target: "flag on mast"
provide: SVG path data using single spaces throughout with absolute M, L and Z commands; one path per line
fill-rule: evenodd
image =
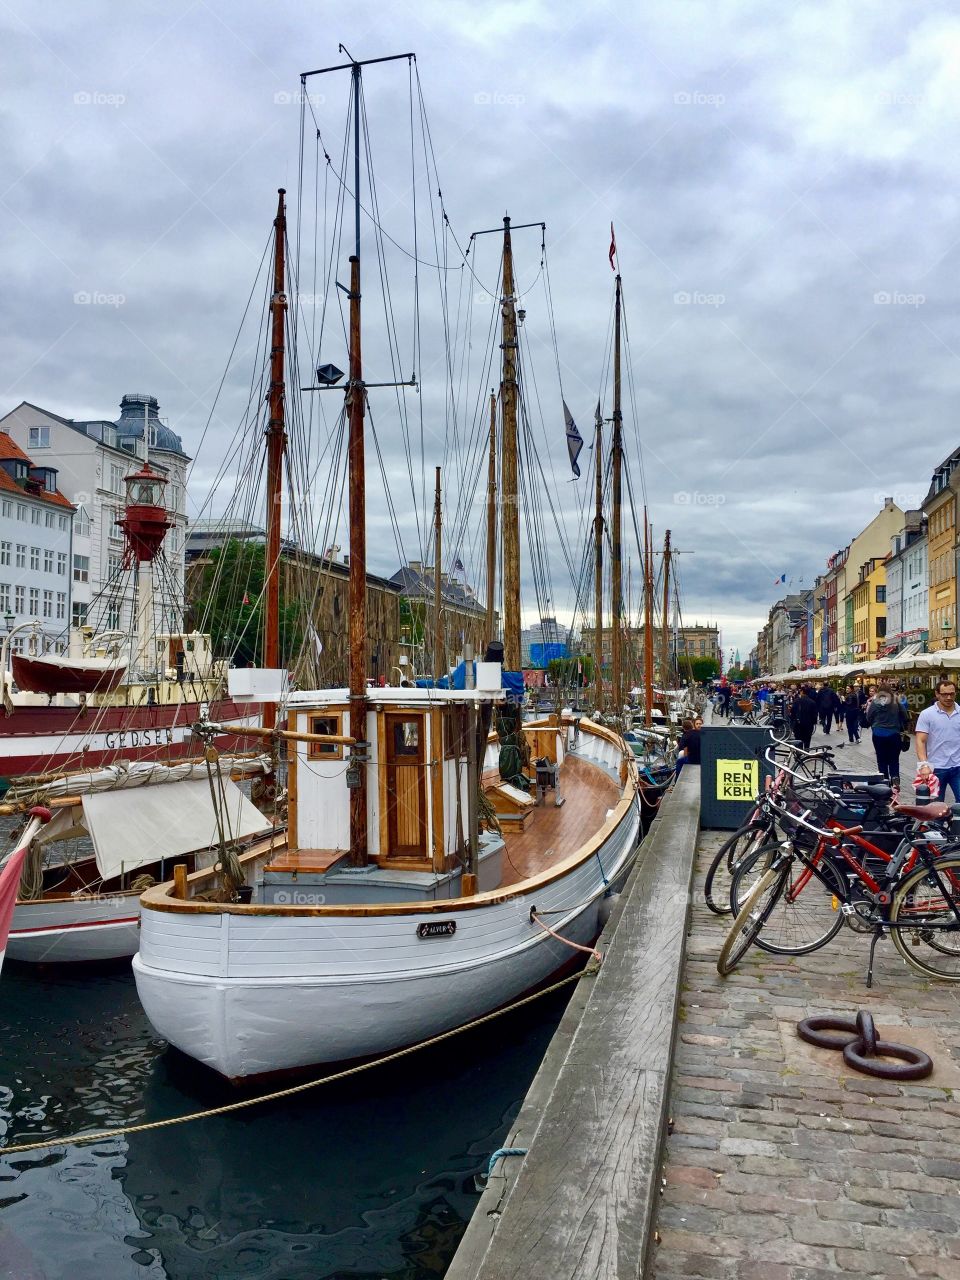
M 579 479 L 581 474 L 578 462 L 578 458 L 583 446 L 583 441 L 570 411 L 565 401 L 562 401 L 565 421 L 567 442 L 569 458 L 574 477 Z
M 616 269 L 614 262 L 614 258 L 617 252 L 614 229 L 614 225 L 611 221 L 611 240 L 609 252 L 609 258 L 611 269 L 615 271 Z

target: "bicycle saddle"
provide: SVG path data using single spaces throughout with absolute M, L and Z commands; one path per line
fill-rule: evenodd
M 879 783 L 873 784 L 865 783 L 854 783 L 849 790 L 854 794 L 867 796 L 881 802 L 888 802 L 894 793 L 890 785 Z
M 922 805 L 896 805 L 896 813 L 921 820 L 926 819 L 934 821 L 939 821 L 951 815 L 951 805 L 935 802 Z

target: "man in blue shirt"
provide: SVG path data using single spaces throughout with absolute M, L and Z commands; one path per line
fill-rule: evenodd
M 940 783 L 940 798 L 945 801 L 947 785 L 951 787 L 955 801 L 960 801 L 960 709 L 956 704 L 956 684 L 951 678 L 941 677 L 936 684 L 936 702 L 921 712 L 917 720 L 915 740 L 917 756 L 921 774 L 935 773 Z

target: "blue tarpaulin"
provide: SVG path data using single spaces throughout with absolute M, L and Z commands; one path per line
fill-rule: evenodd
M 456 690 L 462 690 L 466 688 L 466 665 L 462 661 L 453 671 L 452 678 L 445 676 L 437 680 L 429 678 L 421 678 L 416 681 L 417 688 L 452 688 Z M 502 687 L 507 693 L 508 701 L 523 701 L 525 690 L 522 672 L 502 671 Z

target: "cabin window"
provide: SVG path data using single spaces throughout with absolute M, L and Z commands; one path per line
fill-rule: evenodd
M 393 756 L 418 756 L 420 747 L 420 720 L 404 720 L 393 723 Z
M 321 734 L 338 736 L 342 734 L 341 721 L 340 715 L 313 715 L 308 718 L 308 731 L 312 734 Z M 307 759 L 343 759 L 343 744 L 335 743 L 308 742 Z

